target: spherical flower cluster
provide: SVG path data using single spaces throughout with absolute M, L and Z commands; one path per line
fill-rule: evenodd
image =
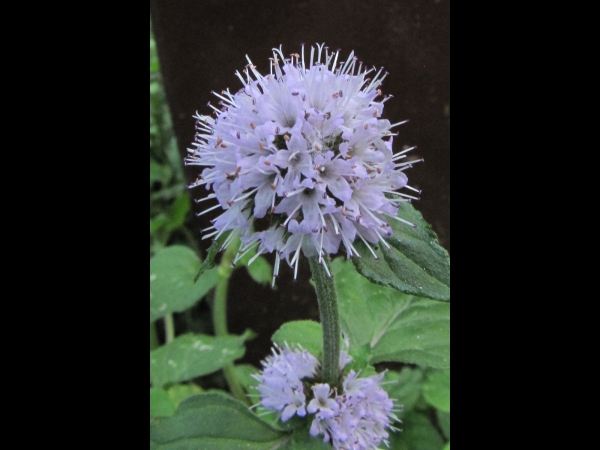
M 393 413 L 394 403 L 381 387 L 382 374 L 359 379 L 356 372 L 352 371 L 344 378 L 342 394 L 332 390 L 328 384 L 313 384 L 319 363 L 310 353 L 305 350 L 276 347 L 272 354 L 263 363 L 264 369 L 261 375 L 254 376 L 260 382 L 257 388 L 261 395 L 261 405 L 267 409 L 278 411 L 283 422 L 288 420 L 295 414 L 303 418 L 308 414 L 314 415 L 310 431 L 312 436 L 324 435 L 324 442 L 330 442 L 335 450 L 374 450 L 383 442 L 387 443 L 388 433 L 386 429 L 393 429 L 392 422 L 399 420 Z M 339 362 L 341 370 L 352 359 L 343 351 Z M 307 404 L 307 396 L 313 397 Z
M 226 232 L 231 231 L 222 248 L 226 247 L 237 237 L 241 237 L 240 257 L 254 249 L 259 254 L 277 252 L 274 276 L 278 275 L 281 258 L 286 260 L 297 276 L 299 256 L 318 257 L 321 264 L 325 254 L 337 254 L 342 243 L 348 258 L 361 256 L 353 244 L 359 238 L 377 258 L 370 244 L 380 244 L 389 248 L 385 238 L 393 234 L 388 218 L 408 223 L 397 217 L 401 204 L 417 198 L 397 191 L 404 188 L 419 192 L 409 186 L 405 172 L 414 162 L 403 162 L 411 148 L 394 156 L 392 129 L 406 122 L 393 124 L 381 118 L 385 103 L 392 96 L 382 97 L 380 86 L 387 75 L 381 70 L 363 68 L 352 53 L 346 61 L 339 61 L 339 54 L 321 45 L 311 49 L 309 61 L 302 46 L 302 52 L 286 58 L 280 49 L 274 49 L 270 74 L 262 75 L 249 59 L 244 74 L 236 73 L 245 87 L 234 95 L 228 90 L 216 95 L 220 100 L 220 108 L 213 106 L 215 117 L 198 115 L 196 140 L 185 164 L 203 167 L 203 171 L 191 188 L 202 186 L 213 192 L 201 201 L 217 199 L 218 204 L 203 211 L 200 215 L 216 210 L 225 210 L 205 231 L 205 238 L 217 239 Z
M 287 346 L 282 349 L 276 345 L 272 355 L 263 362 L 264 369 L 261 376 L 254 376 L 259 382 L 258 390 L 261 395 L 261 405 L 267 409 L 278 411 L 281 415 L 281 419 L 284 423 L 296 414 L 301 417 L 306 416 L 306 398 L 302 380 L 306 378 L 314 378 L 320 362 L 306 350 L 291 349 Z

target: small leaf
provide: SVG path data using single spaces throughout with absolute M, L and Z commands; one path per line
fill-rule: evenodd
M 255 282 L 262 284 L 267 284 L 271 283 L 273 274 L 273 269 L 266 259 L 262 257 L 258 257 L 250 266 L 247 266 L 247 270 Z
M 218 337 L 190 334 L 178 337 L 172 342 L 150 353 L 150 380 L 154 387 L 162 387 L 169 383 L 178 383 L 215 372 L 231 362 L 244 356 L 245 352 L 244 342 L 253 335 L 247 331 L 243 336 L 234 336 Z
M 417 225 L 416 229 L 409 225 L 392 220 L 390 224 L 395 235 L 386 240 L 391 247 L 391 251 L 380 246 L 374 249 L 379 259 L 375 260 L 363 242 L 357 242 L 355 246 L 363 258 L 353 260 L 360 273 L 374 283 L 396 289 L 406 294 L 429 298 L 440 301 L 450 301 L 450 260 L 447 252 L 439 245 L 437 236 L 418 211 L 411 204 L 403 204 L 398 217 Z
M 200 268 L 193 282 L 198 282 L 201 276 L 207 271 L 215 267 L 215 259 L 221 249 L 226 237 L 221 235 L 221 238 L 213 242 L 208 251 L 206 258 Z
M 151 449 L 158 450 L 184 450 L 188 449 L 219 450 L 243 449 L 256 450 L 265 450 L 282 449 L 288 447 L 291 440 L 291 434 L 273 427 L 260 419 L 239 402 L 221 394 L 209 393 L 192 397 L 182 403 L 173 417 L 153 419 L 150 425 L 150 437 Z
M 434 371 L 429 374 L 425 383 L 424 382 L 423 390 L 424 396 L 428 403 L 441 411 L 448 413 L 450 412 L 450 370 L 442 370 L 438 371 Z
M 200 266 L 200 260 L 191 249 L 181 246 L 173 246 L 165 249 L 157 254 L 150 262 L 150 323 L 173 312 L 183 312 L 191 307 L 202 298 L 217 284 L 218 276 L 217 270 L 206 272 L 199 282 L 194 284 L 193 278 Z
M 318 357 L 322 352 L 322 329 L 320 324 L 312 321 L 296 321 L 284 324 L 272 337 L 272 341 L 282 347 L 287 343 L 291 346 L 294 344 L 298 344 L 310 352 L 313 356 Z

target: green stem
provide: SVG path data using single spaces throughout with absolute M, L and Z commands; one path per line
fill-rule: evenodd
M 172 342 L 175 338 L 175 333 L 174 318 L 172 314 L 168 314 L 164 319 L 165 323 L 165 343 L 168 344 Z
M 213 309 L 213 324 L 216 336 L 220 337 L 228 335 L 227 320 L 227 302 L 229 287 L 229 282 L 231 275 L 234 270 L 232 264 L 237 252 L 239 241 L 235 240 L 228 247 L 223 257 L 218 270 L 219 278 L 215 292 L 215 297 Z M 223 368 L 223 372 L 230 389 L 235 398 L 249 406 L 250 402 L 246 396 L 245 392 L 238 380 L 235 373 L 235 367 L 233 363 L 229 363 Z
M 340 350 L 341 332 L 338 303 L 335 283 L 333 279 L 329 278 L 322 264 L 319 264 L 319 257 L 309 258 L 312 274 L 316 284 L 316 288 L 321 320 L 323 331 L 323 361 L 322 365 L 323 375 L 323 383 L 329 384 L 332 387 L 339 387 L 340 375 Z

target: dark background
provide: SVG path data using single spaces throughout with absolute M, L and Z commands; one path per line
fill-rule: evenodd
M 283 45 L 284 54 L 299 52 L 302 42 L 309 46 L 325 42 L 330 49 L 342 49 L 340 58 L 345 59 L 352 50 L 368 66 L 384 67 L 390 73 L 382 88 L 384 93 L 396 97 L 386 103 L 383 117 L 394 123 L 409 119 L 410 123 L 396 130 L 399 134 L 394 141 L 396 151 L 406 145 L 420 147 L 411 155 L 426 158 L 407 173 L 411 185 L 423 190 L 422 199 L 416 206 L 438 234 L 442 245 L 450 249 L 450 0 L 364 1 L 333 1 L 317 0 L 295 1 L 249 0 L 150 0 L 150 12 L 167 96 L 182 159 L 195 135 L 193 114 L 211 112 L 206 105 L 210 101 L 218 103 L 210 93 L 228 88 L 234 92 L 243 86 L 233 73 L 247 65 L 245 54 L 249 55 L 259 71 L 266 72 L 273 48 Z M 308 262 L 304 262 L 298 282 L 293 283 L 291 271 L 283 264 L 276 292 L 255 284 L 243 270 L 237 271 L 232 279 L 228 312 L 230 332 L 240 334 L 248 327 L 259 333 L 259 338 L 249 344 L 245 361 L 256 364 L 266 356 L 271 335 L 286 321 L 308 319 L 318 320 L 318 308 L 314 291 L 308 283 L 310 276 Z M 205 228 L 212 217 L 203 216 L 196 229 Z M 186 173 L 191 182 L 198 175 L 193 169 Z

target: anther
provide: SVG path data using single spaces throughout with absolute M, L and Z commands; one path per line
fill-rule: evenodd
M 256 127 L 257 126 L 253 123 L 250 123 L 250 127 L 254 130 Z

